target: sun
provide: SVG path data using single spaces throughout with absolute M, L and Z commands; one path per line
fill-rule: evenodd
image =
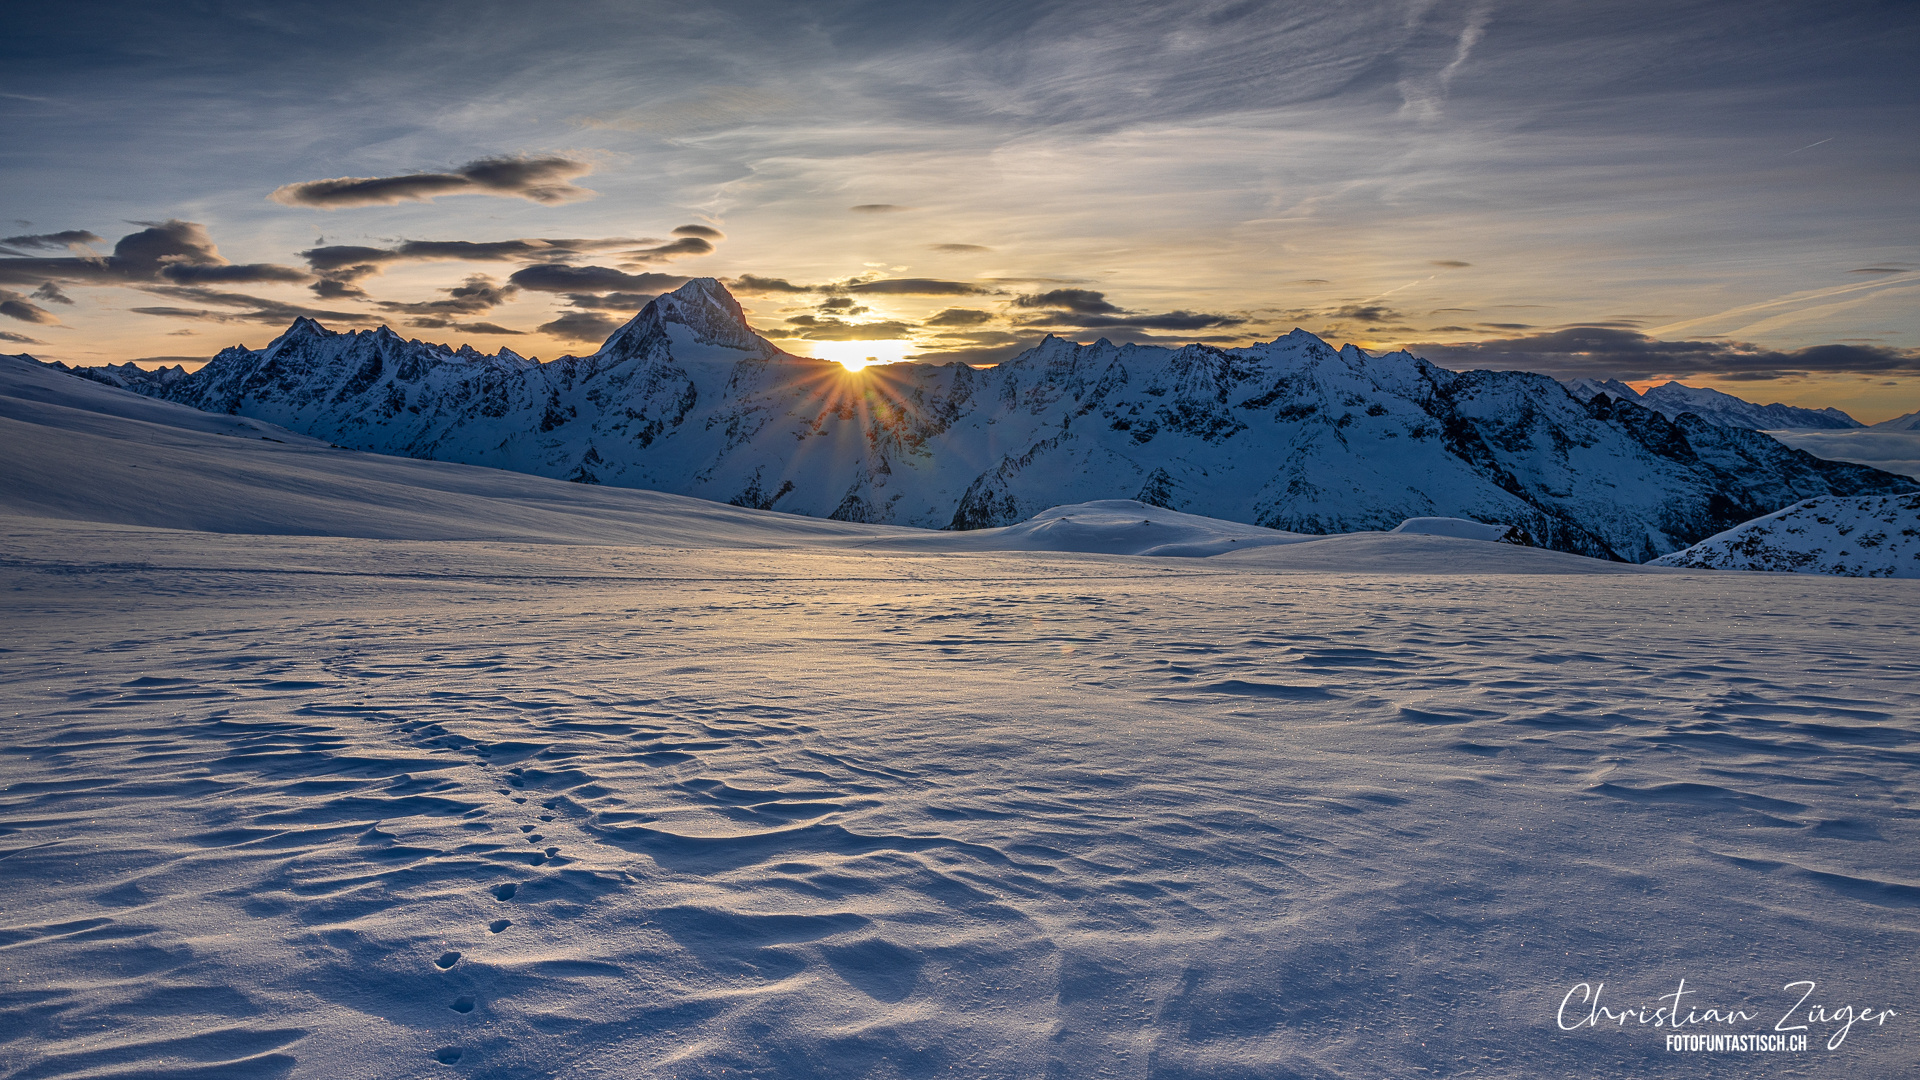
M 818 358 L 838 362 L 852 372 L 871 365 L 896 363 L 904 359 L 907 353 L 914 350 L 914 343 L 908 340 L 881 340 L 877 341 L 806 341 L 795 351 Z

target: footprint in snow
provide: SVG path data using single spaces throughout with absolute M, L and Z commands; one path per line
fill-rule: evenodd
M 444 1065 L 452 1065 L 458 1062 L 463 1054 L 459 1048 L 447 1047 L 435 1051 L 433 1055 L 436 1061 Z
M 443 970 L 450 968 L 459 961 L 462 955 L 459 951 L 448 951 L 441 955 L 435 962 L 436 966 Z
M 449 1007 L 454 1011 L 464 1014 L 472 1012 L 476 1004 L 475 999 L 470 996 L 462 996 L 455 999 Z
M 512 921 L 508 919 L 498 919 L 489 924 L 488 929 L 490 933 L 499 934 L 512 925 Z
M 517 884 L 509 883 L 492 887 L 489 891 L 499 901 L 511 900 L 517 894 Z

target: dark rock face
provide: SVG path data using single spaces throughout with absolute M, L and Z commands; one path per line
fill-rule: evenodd
M 900 363 L 852 374 L 834 364 L 786 354 L 750 330 L 735 300 L 715 280 L 699 279 L 652 302 L 593 354 L 543 363 L 402 339 L 387 329 L 337 335 L 304 318 L 264 350 L 228 349 L 194 374 L 96 369 L 89 376 L 202 409 L 253 416 L 357 449 L 499 467 L 584 482 L 657 489 L 752 507 L 859 521 L 964 529 L 1012 524 L 1053 505 L 1123 497 L 1193 513 L 1308 533 L 1390 528 L 1409 517 L 1454 516 L 1513 525 L 1542 546 L 1618 560 L 1644 561 L 1808 496 L 1907 492 L 1920 484 L 1865 467 L 1816 459 L 1757 433 L 1659 413 L 1605 394 L 1582 401 L 1549 377 L 1517 372 L 1451 372 L 1404 353 L 1371 356 L 1350 345 L 1337 351 L 1304 330 L 1242 349 L 1082 345 L 1055 338 L 992 370 Z

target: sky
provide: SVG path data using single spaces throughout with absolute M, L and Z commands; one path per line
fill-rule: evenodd
M 388 324 L 406 336 L 545 358 L 589 352 L 651 297 L 696 275 L 727 281 L 758 329 L 788 351 L 844 359 L 1000 362 L 1052 333 L 1082 341 L 1247 344 L 1303 327 L 1337 344 L 1409 349 L 1442 365 L 1715 386 L 1754 400 L 1843 408 L 1869 423 L 1920 408 L 1920 6 L 1911 3 L 1459 2 L 826 2 L 77 2 L 13 6 L 0 51 L 0 348 L 73 364 L 202 362 L 225 345 L 263 346 L 303 313 L 337 330 Z

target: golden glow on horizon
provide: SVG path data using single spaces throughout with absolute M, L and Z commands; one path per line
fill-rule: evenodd
M 792 350 L 798 354 L 838 362 L 851 371 L 858 371 L 870 365 L 897 363 L 904 359 L 907 353 L 914 350 L 914 343 L 908 340 L 883 340 L 879 341 L 807 341 L 796 344 Z

